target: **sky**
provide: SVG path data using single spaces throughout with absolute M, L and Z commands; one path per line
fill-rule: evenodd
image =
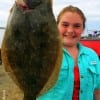
M 68 5 L 73 5 L 78 7 L 83 11 L 85 15 L 87 20 L 86 27 L 88 30 L 100 30 L 100 12 L 99 14 L 100 10 L 100 0 L 54 0 L 54 4 L 53 7 L 55 16 L 57 16 L 59 12 L 59 10 L 60 12 L 62 8 Z
M 99 14 L 100 10 L 100 0 L 53 0 L 53 10 L 55 17 L 57 16 L 60 10 L 64 7 L 68 5 L 73 5 L 79 7 L 84 13 L 87 19 L 87 23 L 86 26 L 87 24 L 87 29 L 91 30 L 92 29 L 98 29 L 99 31 L 100 25 L 100 12 Z M 0 28 L 1 26 L 5 27 L 6 26 L 7 18 L 8 18 L 10 9 L 15 1 L 16 0 L 0 0 Z
M 61 10 L 63 8 L 68 5 L 73 5 L 79 7 L 84 13 L 87 19 L 86 28 L 86 30 L 100 30 L 100 0 L 53 0 L 53 12 L 55 16 L 55 18 L 56 18 L 58 14 Z M 11 8 L 15 1 L 16 0 L 0 0 L 0 27 L 5 27 L 7 23 L 7 19 L 9 15 L 9 12 Z M 0 42 L 3 36 L 0 32 Z

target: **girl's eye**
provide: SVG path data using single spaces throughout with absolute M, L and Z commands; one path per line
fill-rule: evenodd
M 63 24 L 63 26 L 68 26 L 68 24 Z
M 64 26 L 65 28 L 70 26 L 70 25 L 74 28 L 78 28 L 82 27 L 82 24 L 78 23 L 73 24 L 71 25 L 70 23 L 64 22 L 62 24 L 63 28 Z
M 67 23 L 62 23 L 62 26 L 66 27 L 70 25 Z
M 81 24 L 74 24 L 73 26 L 76 28 L 80 28 L 81 26 Z

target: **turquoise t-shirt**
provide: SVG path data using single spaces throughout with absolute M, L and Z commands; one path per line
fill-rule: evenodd
M 100 89 L 100 61 L 97 55 L 94 51 L 89 48 L 85 47 L 80 44 L 78 44 L 79 49 L 78 62 L 77 61 L 78 65 L 80 74 L 80 89 L 79 100 L 93 100 L 93 91 L 96 89 Z M 61 70 L 60 70 L 58 79 L 54 86 L 47 92 L 45 94 L 38 97 L 37 100 L 72 100 L 73 91 L 74 79 L 73 71 L 74 65 L 74 61 L 70 54 L 68 53 L 66 49 L 63 48 L 63 57 L 62 61 Z

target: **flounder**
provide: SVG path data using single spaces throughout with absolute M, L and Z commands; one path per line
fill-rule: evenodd
M 20 6 L 15 3 L 13 6 L 12 10 L 10 13 L 7 24 L 4 37 L 3 39 L 1 51 L 2 55 L 2 61 L 7 72 L 12 78 L 24 93 L 24 100 L 36 100 L 36 97 L 48 91 L 56 82 L 61 64 L 62 54 L 62 47 L 61 38 L 57 29 L 56 21 L 55 20 L 52 9 L 52 5 L 50 0 L 24 0 L 28 7 L 29 8 L 25 10 L 20 8 Z

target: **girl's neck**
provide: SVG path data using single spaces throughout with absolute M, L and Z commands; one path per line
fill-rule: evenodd
M 69 46 L 71 47 L 67 46 L 65 47 L 66 49 L 73 58 L 76 66 L 77 64 L 78 53 L 79 51 L 77 45 L 75 46 Z
M 74 52 L 72 51 L 77 51 L 78 49 L 77 45 L 73 45 L 75 46 L 64 46 L 69 53 Z

